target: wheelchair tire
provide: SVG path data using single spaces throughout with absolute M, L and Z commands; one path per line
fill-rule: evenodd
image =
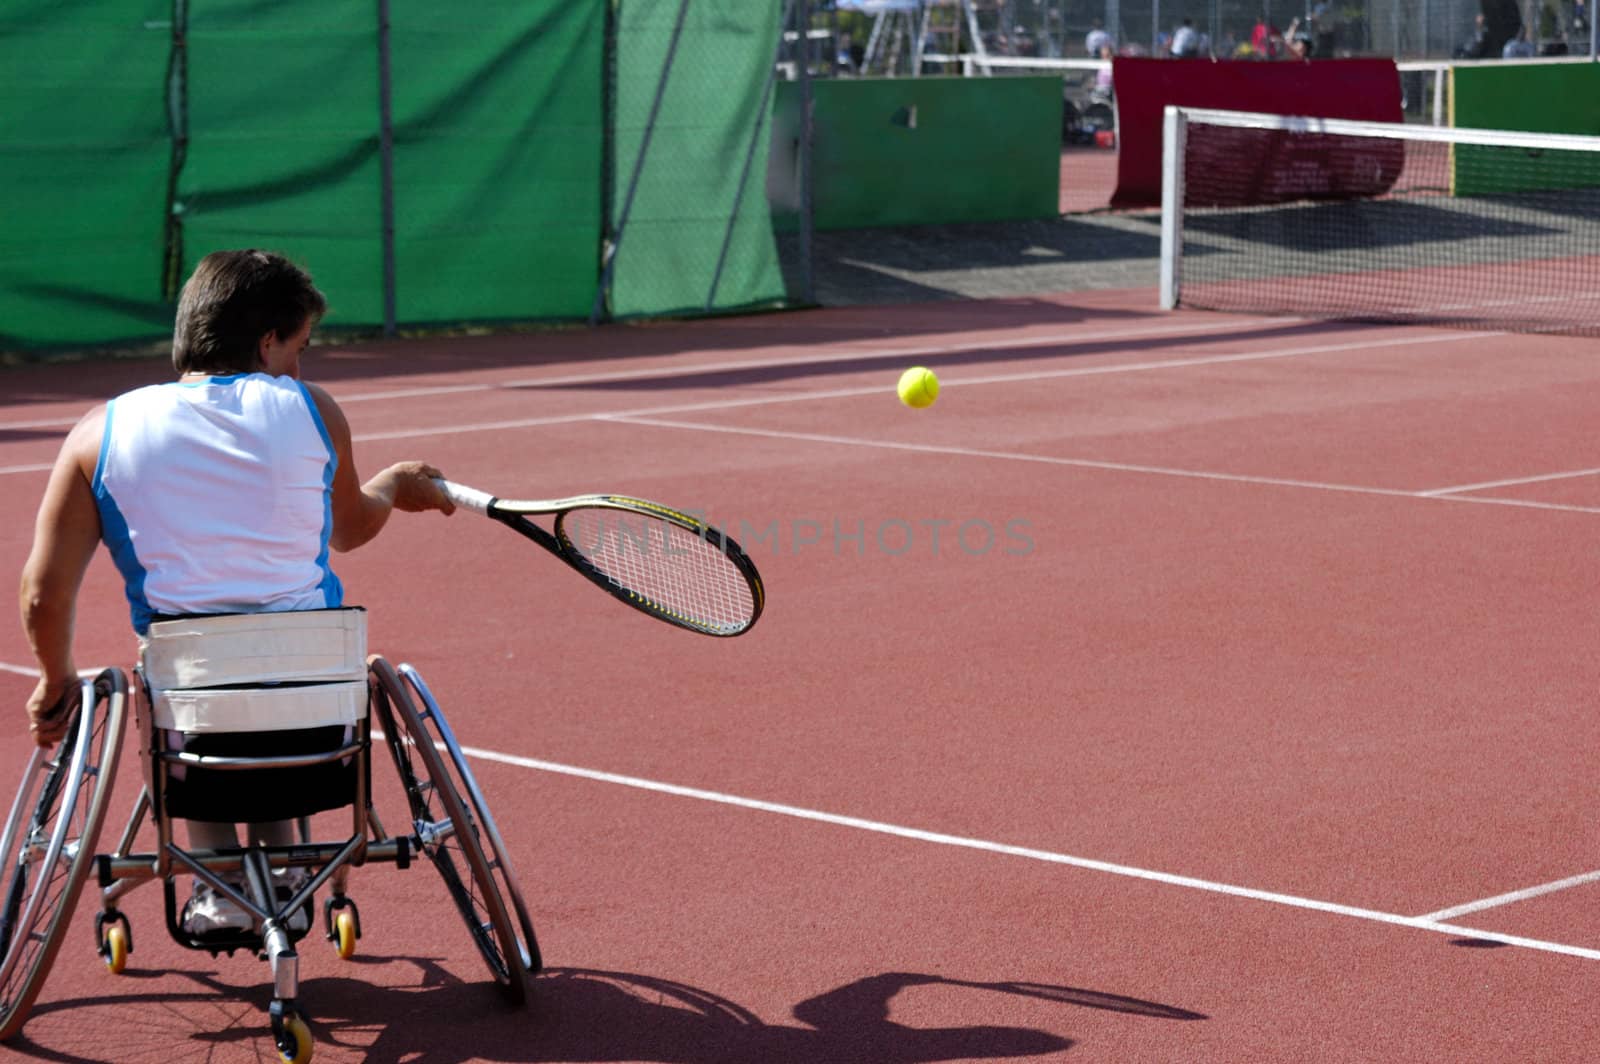
M 520 933 L 520 951 L 524 968 L 529 975 L 537 974 L 543 966 L 541 953 L 534 928 L 503 839 L 461 748 L 445 717 L 421 676 L 410 665 L 402 663 L 397 670 L 423 705 L 422 724 L 432 733 L 435 749 L 443 748 L 446 767 L 452 774 L 452 782 L 458 793 L 469 803 L 483 836 L 487 840 L 492 874 L 496 878 L 502 897 L 507 901 Z
M 0 900 L 0 1041 L 17 1035 L 46 979 L 94 860 L 97 842 L 117 768 L 127 700 L 127 677 L 119 670 L 107 669 L 85 686 L 84 701 L 62 740 L 51 750 L 34 750 L 0 840 L 0 856 L 6 862 L 0 877 L 4 885 Z
M 520 945 L 479 836 L 479 828 L 457 790 L 442 757 L 404 682 L 389 662 L 377 655 L 369 659 L 373 713 L 394 759 L 410 808 L 412 826 L 421 848 L 438 871 L 503 996 L 514 1005 L 524 1003 L 527 992 Z

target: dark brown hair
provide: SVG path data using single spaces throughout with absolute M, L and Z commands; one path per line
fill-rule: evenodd
M 252 249 L 214 252 L 203 258 L 181 292 L 174 331 L 173 364 L 178 372 L 240 373 L 261 370 L 259 344 L 269 332 L 283 339 L 293 336 L 308 320 L 314 324 L 326 312 L 326 301 L 307 273 L 280 254 Z

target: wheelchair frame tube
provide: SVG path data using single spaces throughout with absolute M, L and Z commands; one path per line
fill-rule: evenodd
M 411 852 L 410 839 L 392 838 L 377 842 L 353 838 L 343 843 L 311 844 L 266 850 L 269 858 L 280 853 L 291 857 L 281 867 L 312 865 L 322 861 L 337 861 L 341 855 L 354 852 L 361 842 L 365 842 L 366 863 L 409 863 Z M 99 856 L 97 872 L 101 886 L 108 887 L 125 882 L 133 884 L 164 877 L 158 870 L 156 853 Z M 213 851 L 182 851 L 173 845 L 171 856 L 191 870 L 200 867 L 214 873 L 235 870 L 243 865 L 243 849 L 236 854 L 221 855 Z M 319 876 L 313 882 L 327 878 Z
M 159 757 L 165 762 L 200 768 L 220 770 L 232 770 L 273 769 L 307 767 L 328 763 L 353 756 L 363 750 L 363 743 L 357 742 L 335 750 L 317 754 L 287 755 L 268 757 L 233 757 L 214 755 L 202 755 L 179 751 L 161 751 Z

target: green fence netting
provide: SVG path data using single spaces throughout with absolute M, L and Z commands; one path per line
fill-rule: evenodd
M 329 325 L 368 325 L 382 321 L 382 290 L 377 25 L 370 5 L 328 4 L 320 0 L 191 0 L 176 6 L 182 20 L 182 121 L 188 137 L 173 204 L 175 234 L 181 238 L 181 276 L 186 277 L 203 255 L 222 248 L 261 247 L 281 251 L 307 267 L 329 299 Z
M 10 350 L 143 340 L 168 333 L 178 286 L 203 255 L 221 247 L 259 246 L 282 251 L 308 268 L 330 299 L 329 326 L 369 327 L 693 313 L 793 300 L 802 289 L 794 256 L 799 205 L 767 202 L 779 22 L 798 0 L 486 0 L 466 6 L 390 0 L 360 5 L 303 0 L 84 0 L 70 4 L 11 1 L 0 16 L 0 178 L 0 347 Z
M 776 52 L 782 16 L 779 6 L 738 0 L 626 0 L 619 7 L 616 34 L 615 167 L 611 216 L 616 224 L 609 310 L 616 316 L 719 310 L 780 301 L 797 294 L 787 288 L 778 229 L 786 223 L 769 208 L 767 194 Z
M 525 0 L 477 0 L 469 9 L 418 0 L 394 3 L 392 36 L 397 302 L 408 322 L 510 319 L 570 319 L 588 316 L 596 288 L 602 216 L 602 182 L 604 7 L 599 3 L 528 4 Z
M 167 128 L 166 75 L 170 50 L 170 1 L 88 0 L 67 5 L 41 0 L 35 3 L 7 3 L 0 11 L 0 247 L 0 349 L 75 343 L 101 343 L 170 333 L 171 311 L 162 294 L 163 227 L 171 146 Z

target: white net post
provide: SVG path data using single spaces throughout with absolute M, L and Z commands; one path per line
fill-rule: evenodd
M 1185 115 L 1179 107 L 1169 105 L 1164 108 L 1163 135 L 1162 206 L 1160 248 L 1160 304 L 1163 310 L 1173 310 L 1178 304 L 1181 282 L 1182 218 L 1184 198 L 1184 157 L 1187 128 Z

